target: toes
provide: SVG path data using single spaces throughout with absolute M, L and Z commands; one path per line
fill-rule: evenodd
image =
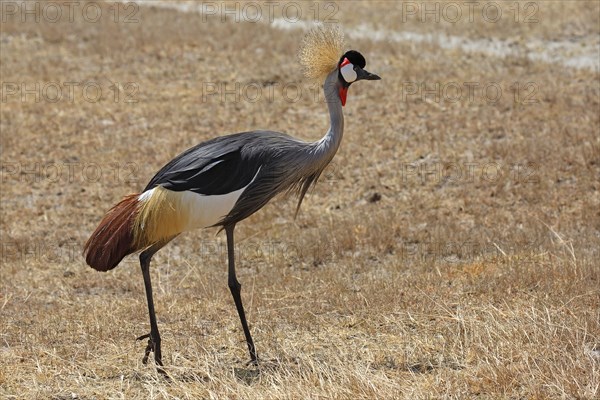
M 246 366 L 258 366 L 259 362 L 258 356 L 257 358 L 252 359 L 246 363 Z
M 142 361 L 143 365 L 148 363 L 149 356 L 151 352 L 154 352 L 154 357 L 155 361 L 158 366 L 163 366 L 160 352 L 160 345 L 154 342 L 151 334 L 146 334 L 137 338 L 136 340 L 148 339 L 148 341 L 144 354 Z M 164 373 L 164 371 L 160 372 L 161 368 L 159 368 L 159 372 Z
M 150 334 L 147 334 L 140 336 L 136 338 L 136 341 L 142 340 L 148 338 L 150 338 Z

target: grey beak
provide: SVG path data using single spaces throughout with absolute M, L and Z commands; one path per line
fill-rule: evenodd
M 358 68 L 357 73 L 357 80 L 380 80 L 381 78 L 377 75 L 369 72 L 363 69 Z

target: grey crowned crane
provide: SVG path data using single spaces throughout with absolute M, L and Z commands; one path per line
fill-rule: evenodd
M 155 314 L 149 266 L 153 255 L 182 232 L 198 228 L 219 227 L 225 230 L 228 250 L 228 282 L 241 322 L 252 363 L 257 364 L 257 354 L 247 323 L 240 293 L 241 286 L 236 278 L 234 250 L 234 229 L 236 224 L 259 210 L 279 193 L 292 191 L 299 195 L 296 213 L 307 191 L 316 181 L 334 156 L 342 140 L 344 125 L 342 108 L 345 104 L 349 85 L 360 80 L 379 80 L 380 76 L 365 71 L 366 60 L 359 52 L 352 50 L 343 53 L 343 36 L 339 28 L 318 27 L 306 34 L 300 53 L 300 60 L 308 77 L 321 80 L 330 117 L 330 128 L 322 139 L 315 142 L 306 142 L 278 132 L 268 131 L 252 131 L 223 136 L 201 143 L 177 156 L 162 168 L 150 181 L 142 192 L 126 196 L 107 213 L 86 243 L 84 249 L 85 261 L 96 270 L 107 271 L 115 268 L 126 255 L 141 251 L 139 258 L 145 286 L 150 322 L 150 333 L 137 339 L 149 339 L 142 362 L 146 363 L 152 351 L 158 371 L 164 374 L 161 351 L 161 340 Z

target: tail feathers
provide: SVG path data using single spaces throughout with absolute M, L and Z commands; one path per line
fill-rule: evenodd
M 100 271 L 107 271 L 116 267 L 125 256 L 138 250 L 134 244 L 133 225 L 138 212 L 139 194 L 132 194 L 125 197 L 106 214 L 99 225 L 85 244 L 83 253 L 86 259 L 87 264 L 93 268 Z

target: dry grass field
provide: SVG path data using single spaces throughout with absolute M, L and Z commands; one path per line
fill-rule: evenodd
M 404 6 L 424 7 L 424 2 L 387 2 L 291 3 L 310 21 L 315 8 L 348 31 L 347 43 L 365 54 L 368 68 L 383 80 L 352 85 L 345 109 L 345 138 L 338 153 L 294 220 L 295 198 L 280 197 L 237 227 L 238 276 L 250 324 L 262 363 L 258 367 L 246 366 L 247 352 L 239 320 L 228 289 L 224 235 L 213 229 L 183 234 L 154 258 L 152 274 L 168 382 L 141 361 L 145 344 L 134 339 L 149 331 L 143 282 L 136 256 L 130 256 L 114 271 L 100 274 L 87 266 L 81 256 L 82 246 L 106 210 L 126 194 L 140 191 L 159 168 L 184 149 L 213 136 L 259 128 L 280 130 L 310 141 L 320 138 L 328 128 L 328 114 L 317 84 L 304 80 L 295 55 L 304 31 L 300 23 L 287 29 L 249 20 L 252 3 L 218 2 L 210 15 L 156 7 L 81 1 L 70 17 L 66 4 L 29 2 L 34 14 L 24 15 L 21 2 L 1 2 L 1 165 L 0 399 L 424 399 L 428 398 L 495 399 L 595 399 L 600 395 L 600 72 L 596 69 L 570 67 L 560 60 L 599 54 L 600 6 L 596 1 L 502 3 L 503 17 L 495 23 L 480 17 L 448 24 L 449 2 L 437 2 L 442 18 L 418 21 Z M 514 52 L 505 56 L 426 41 L 390 40 L 390 31 L 449 35 L 477 41 L 503 40 Z M 532 41 L 559 56 L 553 62 L 536 59 L 524 50 Z M 246 8 L 247 14 L 222 20 L 224 6 Z M 56 22 L 56 8 L 64 13 Z

